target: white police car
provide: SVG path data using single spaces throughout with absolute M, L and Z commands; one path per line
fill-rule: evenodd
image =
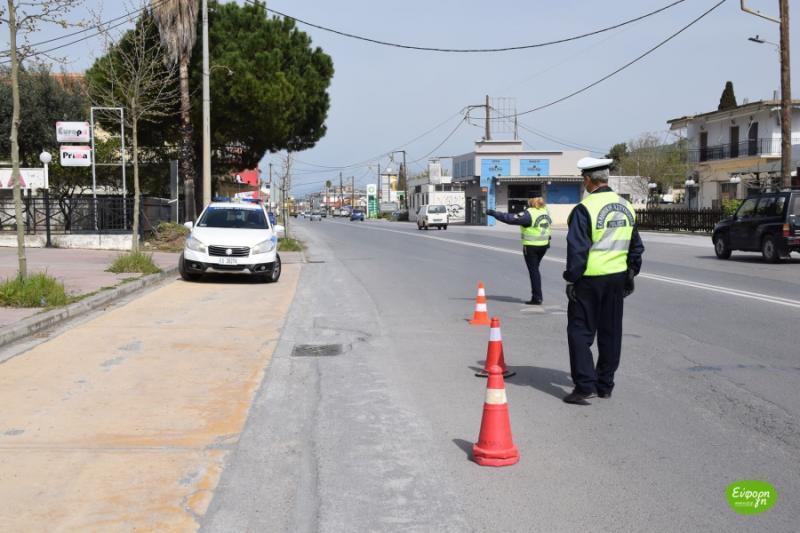
M 283 230 L 282 226 L 271 224 L 269 218 L 261 205 L 246 203 L 220 203 L 210 203 L 201 214 L 194 226 L 190 221 L 184 224 L 192 230 L 186 241 L 185 248 L 179 259 L 179 269 L 182 279 L 195 282 L 205 272 L 249 274 L 259 276 L 266 282 L 277 282 L 281 273 L 281 260 L 277 252 L 278 236 Z

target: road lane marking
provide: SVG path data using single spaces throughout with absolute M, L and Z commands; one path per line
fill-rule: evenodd
M 796 300 L 721 286 L 647 273 L 641 273 L 638 277 L 666 283 L 734 296 L 749 299 L 800 309 L 800 300 Z M 358 225 L 354 227 L 400 234 L 413 237 L 430 239 L 454 244 L 516 255 L 523 255 L 521 250 L 512 250 L 489 245 L 468 242 L 430 235 L 418 234 L 412 232 Z M 559 263 L 566 264 L 566 259 L 544 256 L 543 260 Z M 331 223 L 352 227 L 352 225 L 338 222 Z

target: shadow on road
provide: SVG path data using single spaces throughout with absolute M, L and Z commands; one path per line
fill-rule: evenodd
M 788 259 L 782 259 L 777 263 L 767 263 L 760 254 L 756 252 L 751 255 L 737 255 L 737 252 L 734 252 L 729 259 L 721 261 L 740 263 L 757 264 L 765 266 L 763 267 L 775 266 L 779 266 L 783 264 L 800 264 L 800 258 L 793 257 Z M 715 255 L 703 255 L 701 256 L 694 256 L 698 259 L 720 261 Z
M 497 295 L 487 295 L 486 298 L 489 301 L 494 301 L 510 303 L 515 303 L 524 304 L 526 300 L 520 298 L 507 296 Z M 450 300 L 461 301 L 473 301 L 476 299 L 474 298 L 450 298 Z
M 518 386 L 530 386 L 540 391 L 550 395 L 556 398 L 561 399 L 574 387 L 569 373 L 562 370 L 532 366 L 513 366 L 509 365 L 508 369 L 517 373 L 515 375 L 506 380 L 506 384 Z
M 461 449 L 466 455 L 469 460 L 472 460 L 472 455 L 473 443 L 465 440 L 456 438 L 457 439 L 452 439 L 453 443 Z
M 206 284 L 210 283 L 225 284 L 266 284 L 261 276 L 246 274 L 233 274 L 211 273 L 207 274 L 203 274 L 198 280 L 189 283 L 199 283 Z

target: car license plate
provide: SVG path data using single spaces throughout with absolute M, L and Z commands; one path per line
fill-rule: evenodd
M 221 257 L 220 260 L 220 264 L 227 265 L 236 265 L 237 263 L 237 259 L 232 257 Z

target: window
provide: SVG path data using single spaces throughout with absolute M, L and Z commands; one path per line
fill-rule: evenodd
M 755 122 L 750 125 L 748 132 L 748 155 L 752 156 L 759 154 L 758 147 L 758 122 Z
M 756 206 L 757 200 L 758 199 L 752 198 L 746 200 L 740 207 L 736 214 L 737 218 L 741 218 L 751 216 L 754 214 Z
M 733 183 L 720 183 L 720 201 L 732 200 L 736 199 L 737 191 L 737 184 Z
M 198 222 L 198 226 L 202 227 L 223 228 L 260 229 L 268 229 L 267 222 L 262 209 L 227 208 L 209 207 L 203 216 Z
M 756 211 L 756 216 L 770 216 L 770 213 L 773 213 L 775 209 L 775 197 L 762 197 L 759 202 Z
M 759 202 L 756 212 L 758 216 L 769 217 L 775 217 L 783 215 L 786 203 L 786 196 L 771 197 L 763 197 Z
M 730 128 L 730 145 L 729 143 L 730 157 L 733 158 L 737 158 L 739 155 L 739 126 L 734 126 Z
M 700 162 L 708 160 L 708 132 L 700 132 Z
M 793 197 L 790 215 L 794 215 L 800 217 L 800 195 L 797 195 Z

